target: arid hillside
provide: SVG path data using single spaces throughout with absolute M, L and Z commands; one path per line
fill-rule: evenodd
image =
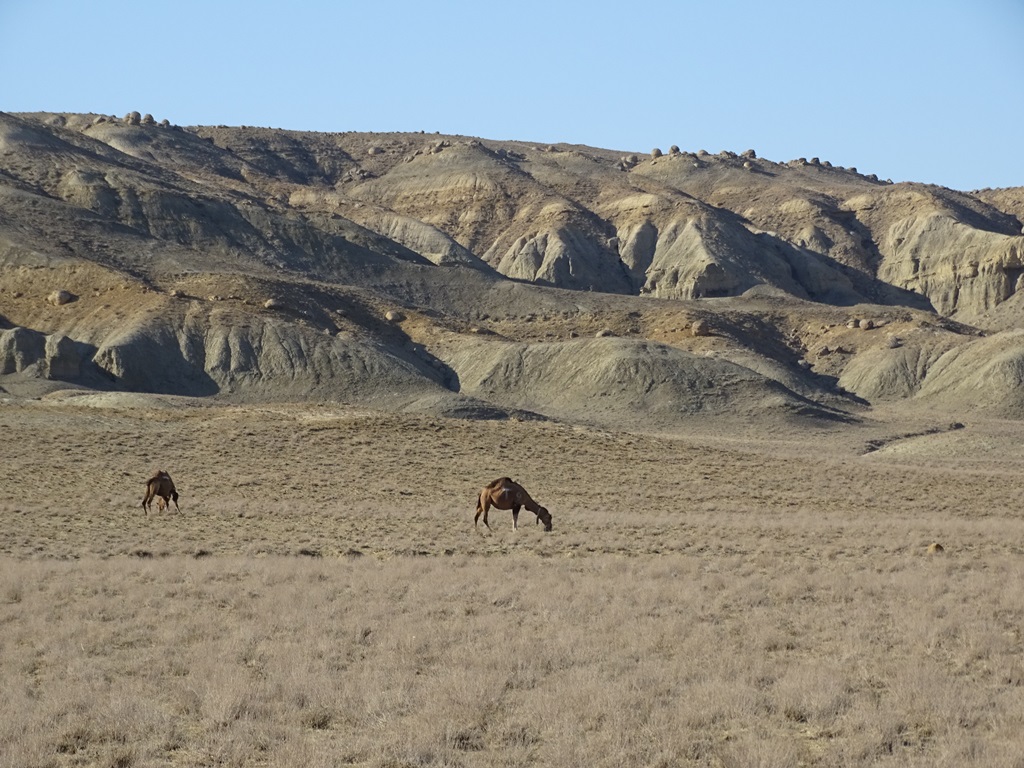
M 1024 323 L 1019 289 L 1024 274 L 1021 189 L 966 192 L 915 184 L 894 184 L 815 158 L 775 163 L 749 150 L 715 155 L 673 147 L 635 152 L 421 134 L 305 133 L 264 128 L 178 127 L 133 113 L 122 118 L 71 114 L 0 114 L 0 387 L 15 398 L 71 387 L 262 401 L 315 399 L 449 415 L 564 419 L 589 423 L 667 426 L 696 416 L 847 420 L 882 402 L 1013 417 L 1024 415 Z

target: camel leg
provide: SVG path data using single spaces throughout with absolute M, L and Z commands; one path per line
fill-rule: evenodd
M 512 508 L 513 528 L 514 531 L 518 529 L 518 518 L 520 510 L 520 506 L 517 505 Z
M 172 496 L 172 501 L 173 499 L 176 509 L 176 511 L 180 513 L 180 507 L 179 507 L 177 498 L 174 496 Z
M 474 522 L 475 527 L 482 515 L 484 524 L 489 530 L 488 513 L 490 505 L 490 501 L 482 495 L 478 502 Z

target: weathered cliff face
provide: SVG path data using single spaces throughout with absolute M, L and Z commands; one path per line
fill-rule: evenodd
M 137 314 L 111 329 L 97 329 L 88 334 L 89 342 L 76 341 L 59 332 L 50 334 L 22 327 L 0 330 L 0 375 L 23 374 L 85 386 L 198 397 L 227 395 L 268 400 L 317 398 L 402 401 L 445 390 L 444 375 L 426 358 L 388 347 L 371 339 L 354 339 L 328 335 L 286 320 L 254 314 L 244 318 L 238 315 L 218 317 L 218 312 L 193 308 L 188 310 Z
M 902 220 L 892 225 L 882 238 L 880 249 L 885 255 L 878 274 L 885 281 L 927 296 L 939 313 L 970 320 L 1002 303 L 1024 287 L 1024 237 L 975 229 L 947 216 L 936 213 L 930 216 Z
M 846 415 L 831 407 L 809 401 L 776 379 L 729 360 L 698 355 L 663 344 L 616 338 L 598 338 L 559 343 L 513 344 L 489 341 L 461 345 L 445 357 L 457 375 L 463 392 L 492 402 L 578 421 L 600 423 L 607 411 L 629 412 L 637 426 L 651 427 L 672 422 L 681 416 L 742 417 L 746 412 L 795 414 L 807 411 L 824 418 L 842 418 Z
M 79 343 L 60 333 L 46 334 L 26 328 L 16 327 L 0 331 L 0 376 L 24 373 L 34 373 L 42 378 L 72 382 L 79 380 L 85 372 L 84 364 L 91 352 L 87 345 Z
M 363 398 L 384 395 L 395 397 L 417 395 L 426 389 L 441 389 L 426 368 L 398 358 L 376 344 L 335 338 L 309 333 L 290 325 L 254 320 L 246 327 L 210 324 L 193 317 L 181 328 L 162 323 L 133 328 L 105 339 L 97 350 L 93 361 L 119 389 L 196 396 L 239 394 L 248 398 L 300 400 L 318 396 L 330 399 Z
M 778 164 L 755 156 L 677 152 L 651 157 L 626 157 L 604 150 L 407 134 L 318 134 L 238 128 L 180 129 L 91 116 L 0 116 L 0 147 L 18 161 L 7 176 L 24 195 L 39 191 L 96 217 L 94 226 L 124 229 L 147 240 L 150 250 L 171 244 L 273 269 L 286 268 L 354 282 L 393 268 L 393 258 L 410 263 L 491 267 L 507 277 L 564 288 L 676 298 L 736 296 L 761 283 L 802 298 L 837 303 L 861 301 L 934 307 L 939 312 L 974 319 L 1017 292 L 1022 238 L 1017 197 L 1009 193 L 971 195 L 920 185 L 894 185 L 816 160 Z
M 44 356 L 46 335 L 17 326 L 10 329 L 0 331 L 0 375 L 19 373 L 38 363 Z
M 973 319 L 997 306 L 1017 290 L 1022 242 L 1019 195 L 989 193 L 976 196 L 936 187 L 913 184 L 894 185 L 818 162 L 773 163 L 762 159 L 745 160 L 725 153 L 721 156 L 694 158 L 696 164 L 688 162 L 685 155 L 639 164 L 638 171 L 736 212 L 761 229 L 804 252 L 823 256 L 829 263 L 845 267 L 862 294 L 874 302 L 915 304 L 910 292 L 927 300 L 939 313 Z

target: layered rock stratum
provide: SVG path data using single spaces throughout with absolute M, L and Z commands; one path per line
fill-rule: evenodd
M 879 404 L 1024 417 L 1024 263 L 1024 188 L 967 192 L 914 183 L 893 183 L 815 158 L 775 162 L 748 150 L 711 155 L 701 149 L 636 152 L 423 134 L 312 133 L 248 127 L 187 127 L 101 114 L 0 114 L 0 387 L 12 399 L 80 388 L 247 400 L 330 400 L 471 417 L 549 418 L 657 427 L 701 417 L 854 420 Z

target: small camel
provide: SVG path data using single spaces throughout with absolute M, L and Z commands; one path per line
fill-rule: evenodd
M 180 512 L 178 501 L 179 496 L 170 475 L 165 470 L 158 470 L 146 483 L 146 493 L 141 505 L 148 514 L 151 510 L 151 504 L 154 498 L 158 498 L 158 512 L 169 508 L 169 502 L 173 501 L 178 512 Z
M 534 501 L 522 486 L 507 477 L 503 477 L 491 482 L 480 491 L 474 521 L 476 527 L 482 514 L 484 524 L 489 530 L 488 511 L 492 506 L 498 509 L 512 511 L 513 523 L 513 530 L 518 530 L 518 516 L 521 508 L 524 507 L 537 516 L 537 524 L 543 522 L 545 531 L 552 531 L 552 517 L 546 508 Z

